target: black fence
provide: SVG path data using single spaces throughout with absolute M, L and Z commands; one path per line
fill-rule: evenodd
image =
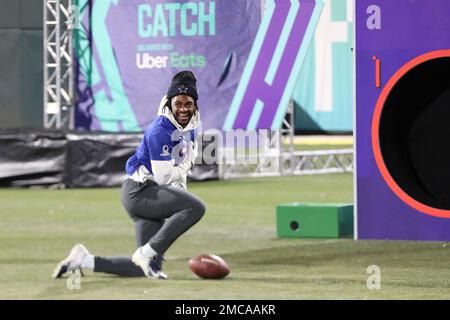
M 125 164 L 127 160 L 134 152 L 144 133 L 94 133 L 66 132 L 46 130 L 11 130 L 0 130 L 0 187 L 29 187 L 38 186 L 60 188 L 95 187 L 114 187 L 120 185 L 125 175 Z M 188 179 L 197 181 L 219 179 L 217 164 L 197 164 Z

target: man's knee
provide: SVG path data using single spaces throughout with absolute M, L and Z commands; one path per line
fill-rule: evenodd
M 196 199 L 192 204 L 192 212 L 196 217 L 196 219 L 197 221 L 201 219 L 205 213 L 206 211 L 206 207 L 202 200 Z

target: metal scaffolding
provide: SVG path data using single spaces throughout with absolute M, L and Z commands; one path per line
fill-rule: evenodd
M 306 151 L 295 151 L 294 136 L 295 132 L 294 113 L 294 104 L 292 100 L 289 104 L 286 116 L 281 129 L 273 131 L 269 131 L 266 141 L 266 148 L 258 148 L 256 153 L 241 155 L 237 155 L 231 151 L 225 149 L 221 151 L 219 167 L 219 175 L 221 179 L 229 179 L 251 177 L 264 177 L 290 175 L 337 173 L 349 173 L 353 172 L 353 149 L 347 149 Z
M 74 129 L 74 83 L 73 60 L 73 45 L 72 32 L 77 24 L 77 12 L 76 7 L 72 5 L 72 0 L 44 0 L 44 111 L 44 128 L 53 129 Z

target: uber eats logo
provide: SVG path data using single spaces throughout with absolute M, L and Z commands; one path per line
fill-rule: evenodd
M 136 64 L 139 69 L 150 69 L 157 68 L 157 69 L 169 67 L 177 68 L 180 67 L 204 67 L 206 64 L 205 57 L 201 55 L 196 55 L 192 53 L 189 55 L 182 55 L 177 52 L 173 52 L 168 55 L 157 55 L 155 56 L 148 52 L 143 53 L 137 53 L 136 58 Z
M 163 38 L 188 37 L 193 37 L 214 36 L 216 33 L 216 6 L 215 1 L 206 2 L 200 1 L 199 2 L 175 3 L 146 3 L 138 6 L 138 34 L 142 39 Z M 153 52 L 138 52 L 136 55 L 136 63 L 138 68 L 143 69 L 147 69 L 173 67 L 204 67 L 206 64 L 205 57 L 194 53 L 181 53 L 174 51 L 166 53 Z

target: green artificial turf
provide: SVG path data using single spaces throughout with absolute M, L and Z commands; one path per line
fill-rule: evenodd
M 99 255 L 131 255 L 135 248 L 133 225 L 120 204 L 120 188 L 56 190 L 36 189 L 0 189 L 1 208 L 0 215 L 0 299 L 264 299 L 450 299 L 450 248 L 445 242 L 356 241 L 349 239 L 276 239 L 275 206 L 280 203 L 299 202 L 353 202 L 352 174 L 333 174 L 329 175 L 301 176 L 190 183 L 189 189 L 207 203 L 207 213 L 201 221 L 176 241 L 166 254 L 165 270 L 170 280 L 161 281 L 144 278 L 124 278 L 86 271 L 79 290 L 68 290 L 66 279 L 52 279 L 51 274 L 57 263 L 66 256 L 75 243 L 81 242 L 93 253 Z M 230 275 L 223 280 L 202 280 L 189 270 L 188 261 L 190 257 L 204 252 L 217 254 L 224 258 L 232 269 Z M 366 269 L 371 265 L 378 265 L 381 271 L 381 289 L 369 290 L 366 285 L 369 275 Z

